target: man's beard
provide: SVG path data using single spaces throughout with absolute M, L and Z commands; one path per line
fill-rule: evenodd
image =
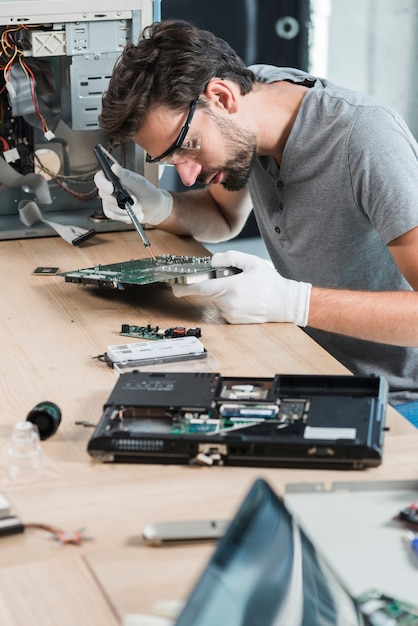
M 224 169 L 224 177 L 221 183 L 227 191 L 238 191 L 242 189 L 247 185 L 256 156 L 256 150 L 254 146 L 250 152 L 248 148 L 237 151 L 234 158 L 227 162 Z
M 203 183 L 215 175 L 218 171 L 222 171 L 223 175 L 223 179 L 220 184 L 228 191 L 238 191 L 244 188 L 248 182 L 256 156 L 256 138 L 254 133 L 241 129 L 233 122 L 228 122 L 221 118 L 215 118 L 217 126 L 222 133 L 227 148 L 229 148 L 233 156 L 227 161 L 223 167 L 208 171 L 202 172 L 197 181 Z

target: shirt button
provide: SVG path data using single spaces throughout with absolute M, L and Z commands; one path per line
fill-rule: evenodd
M 279 204 L 279 209 L 282 210 L 284 209 L 284 205 L 281 201 Z
M 284 184 L 283 181 L 279 180 L 277 184 L 278 187 L 283 187 Z
M 278 226 L 275 227 L 275 232 L 278 234 L 282 233 L 281 232 L 281 228 Z

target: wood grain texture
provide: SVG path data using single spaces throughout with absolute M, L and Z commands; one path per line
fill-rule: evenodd
M 228 325 L 213 304 L 195 298 L 175 299 L 168 286 L 159 284 L 125 290 L 100 290 L 68 283 L 61 276 L 37 276 L 32 273 L 37 266 L 58 266 L 64 271 L 144 257 L 146 253 L 135 232 L 101 234 L 77 249 L 57 237 L 0 242 L 0 343 L 3 353 L 0 363 L 0 488 L 24 522 L 46 522 L 70 531 L 84 526 L 92 539 L 81 546 L 54 547 L 46 532 L 28 528 L 24 534 L 1 539 L 0 587 L 1 626 L 99 623 L 111 626 L 129 612 L 151 611 L 156 599 L 183 598 L 214 546 L 207 544 L 153 549 L 142 544 L 142 526 L 153 521 L 208 518 L 230 519 L 255 478 L 263 475 L 280 494 L 288 482 L 417 478 L 418 431 L 393 410 L 389 409 L 384 461 L 380 467 L 362 472 L 219 467 L 206 468 L 151 465 L 104 465 L 92 460 L 85 450 L 92 431 L 74 424 L 80 420 L 99 421 L 104 403 L 117 380 L 116 372 L 96 359 L 110 345 L 123 342 L 118 334 L 122 323 L 167 327 L 177 325 L 201 327 L 204 346 L 223 375 L 272 376 L 277 373 L 346 374 L 346 369 L 295 326 L 290 324 Z M 13 423 L 26 419 L 27 414 L 39 401 L 52 400 L 62 409 L 62 422 L 55 436 L 43 442 L 44 471 L 30 483 L 11 483 L 6 466 L 7 445 Z M 198 242 L 153 230 L 148 232 L 154 252 L 205 256 L 206 252 Z M 28 622 L 19 589 L 28 588 L 28 600 L 34 615 Z M 49 584 L 54 585 L 53 601 L 43 591 Z M 58 613 L 60 602 L 69 607 L 65 617 Z M 68 580 L 73 580 L 76 587 L 70 593 Z M 49 623 L 38 616 L 48 614 Z

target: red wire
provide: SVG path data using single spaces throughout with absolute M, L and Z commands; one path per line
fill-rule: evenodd
M 5 139 L 4 137 L 0 136 L 0 140 L 3 145 L 3 151 L 6 151 L 10 149 L 10 147 L 8 143 Z
M 31 91 L 32 99 L 34 106 L 36 112 L 41 121 L 44 134 L 47 132 L 48 128 L 44 119 L 38 107 L 35 90 L 35 77 L 32 71 L 28 65 L 23 60 L 22 63 L 25 67 L 29 74 L 31 78 L 30 84 L 31 86 Z

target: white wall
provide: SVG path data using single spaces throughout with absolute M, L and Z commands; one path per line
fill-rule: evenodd
M 312 73 L 324 76 L 337 83 L 371 94 L 380 101 L 393 107 L 405 118 L 415 136 L 418 136 L 418 0 L 312 0 L 312 27 L 310 56 Z

